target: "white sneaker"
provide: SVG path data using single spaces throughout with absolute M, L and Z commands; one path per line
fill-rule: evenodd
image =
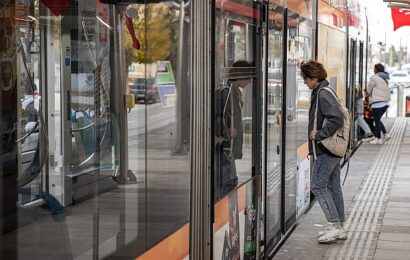
M 322 236 L 327 232 L 331 230 L 334 224 L 330 222 L 328 222 L 327 225 L 324 230 L 318 232 L 317 237 L 318 238 Z
M 362 138 L 362 141 L 365 142 L 369 142 L 375 139 L 375 137 L 373 136 L 368 137 Z
M 322 236 L 326 233 L 331 230 L 334 225 L 334 223 L 330 222 L 328 222 L 326 227 L 323 231 L 319 231 L 317 235 L 317 239 L 318 238 Z M 343 234 L 339 235 L 340 236 L 336 239 L 343 240 L 347 240 L 347 232 L 343 232 Z
M 373 139 L 373 140 L 368 143 L 373 144 L 383 144 L 384 143 L 382 139 L 376 138 Z
M 391 136 L 387 133 L 383 135 L 383 141 L 386 142 L 391 139 Z
M 347 239 L 347 234 L 343 227 L 337 228 L 333 226 L 330 230 L 325 233 L 325 234 L 318 238 L 318 242 L 321 243 L 330 243 L 334 242 L 338 239 Z

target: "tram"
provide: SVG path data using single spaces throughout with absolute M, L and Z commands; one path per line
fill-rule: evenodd
M 42 257 L 45 251 L 49 257 L 83 258 L 194 259 L 250 259 L 272 257 L 313 202 L 310 191 L 311 162 L 308 157 L 308 115 L 310 104 L 310 91 L 304 84 L 297 64 L 299 60 L 316 59 L 324 64 L 331 86 L 354 114 L 355 90 L 363 91 L 367 83 L 370 47 L 366 16 L 358 1 L 334 0 L 268 0 L 146 1 L 84 0 L 51 1 L 43 0 L 18 0 L 0 3 L 0 28 L 6 40 L 0 46 L 0 64 L 11 64 L 13 91 L 6 89 L 6 75 L 2 74 L 0 117 L 5 126 L 2 130 L 2 224 L 1 248 L 14 247 L 10 255 Z M 135 106 L 126 104 L 129 87 L 140 83 Z M 352 123 L 350 148 L 353 152 L 360 144 L 360 133 Z M 18 234 L 20 238 L 30 234 L 41 248 L 30 251 L 34 244 L 7 239 Z M 130 65 L 139 68 L 139 73 L 131 72 Z M 157 98 L 148 103 L 153 92 Z

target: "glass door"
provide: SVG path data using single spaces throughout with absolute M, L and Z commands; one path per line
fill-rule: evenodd
M 282 152 L 282 126 L 283 112 L 282 108 L 283 78 L 283 16 L 283 8 L 275 6 L 270 6 L 268 16 L 268 45 L 267 72 L 266 111 L 266 148 L 265 150 L 266 154 L 265 187 L 265 194 L 264 198 L 265 202 L 264 214 L 265 218 L 265 241 L 269 248 L 274 246 L 281 239 L 281 198 Z
M 282 202 L 283 200 L 283 231 L 287 232 L 295 222 L 298 217 L 307 209 L 310 201 L 310 163 L 307 158 L 308 150 L 307 136 L 308 122 L 308 115 L 310 103 L 310 91 L 304 83 L 299 69 L 297 63 L 299 59 L 308 60 L 311 58 L 312 50 L 312 21 L 288 9 L 287 13 L 286 68 L 286 86 L 284 90 L 285 95 L 283 108 L 284 112 L 283 123 L 285 128 L 284 147 L 283 183 L 282 186 L 284 188 Z
M 262 25 L 264 21 L 264 6 L 254 1 L 216 1 L 216 42 L 214 110 L 214 137 L 215 141 L 214 152 L 213 191 L 214 206 L 213 223 L 214 230 L 213 251 L 214 259 L 231 259 L 248 258 L 256 256 L 259 252 L 257 221 L 259 213 L 261 194 L 261 163 L 262 97 L 263 82 L 262 77 L 262 48 L 264 29 Z

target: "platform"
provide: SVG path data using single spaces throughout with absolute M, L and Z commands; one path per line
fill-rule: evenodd
M 317 201 L 310 211 L 300 218 L 298 225 L 294 231 L 278 251 L 273 259 L 392 259 L 410 259 L 410 120 L 405 118 L 385 118 L 386 126 L 393 138 L 384 145 L 375 145 L 364 143 L 360 146 L 351 159 L 349 173 L 343 189 L 345 198 L 345 204 L 347 219 L 345 225 L 349 238 L 345 241 L 338 241 L 332 244 L 319 244 L 316 239 L 317 232 L 323 229 L 326 224 L 326 219 Z M 342 171 L 342 178 L 345 178 L 346 166 Z

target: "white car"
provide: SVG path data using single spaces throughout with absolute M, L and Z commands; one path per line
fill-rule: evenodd
M 390 74 L 389 86 L 391 93 L 393 90 L 393 89 L 398 87 L 398 86 L 402 85 L 407 88 L 410 87 L 410 76 L 408 72 L 404 70 L 400 70 L 402 71 L 395 71 Z

